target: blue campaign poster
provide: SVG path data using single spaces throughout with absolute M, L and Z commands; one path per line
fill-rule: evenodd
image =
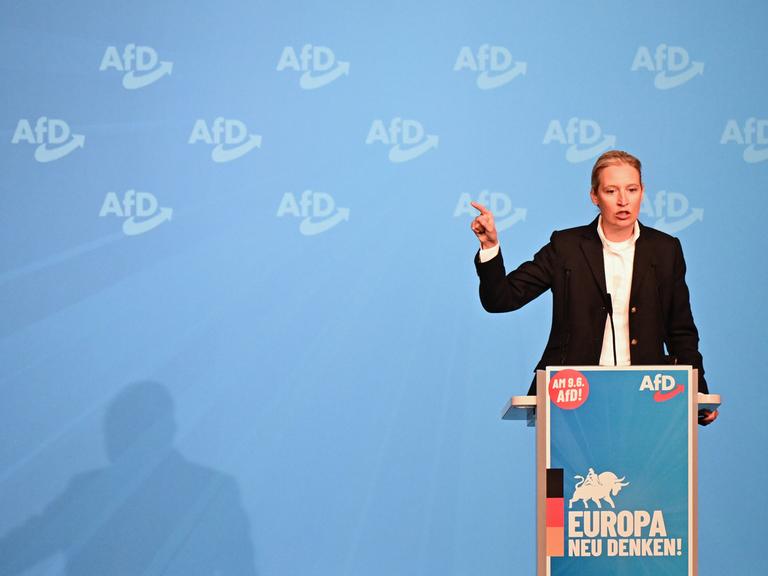
M 547 531 L 548 537 L 563 537 L 562 546 L 548 547 L 561 552 L 547 555 L 547 575 L 594 576 L 607 574 L 638 575 L 692 575 L 695 559 L 693 479 L 692 380 L 692 370 L 687 367 L 664 367 L 548 369 L 547 373 L 546 422 L 546 472 L 556 471 L 562 497 L 562 528 Z M 561 501 L 549 500 L 548 522 Z

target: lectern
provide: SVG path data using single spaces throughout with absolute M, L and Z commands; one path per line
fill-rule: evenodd
M 697 415 L 699 408 L 715 409 L 720 403 L 720 396 L 698 394 L 698 371 L 688 366 L 662 366 L 614 367 L 577 366 L 551 367 L 537 373 L 537 396 L 515 396 L 506 404 L 504 419 L 525 420 L 536 427 L 537 574 L 541 576 L 646 575 L 697 575 Z

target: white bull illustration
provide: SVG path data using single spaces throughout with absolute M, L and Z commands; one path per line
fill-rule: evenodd
M 588 508 L 588 501 L 591 500 L 596 503 L 598 508 L 602 508 L 600 500 L 604 500 L 610 504 L 611 508 L 615 508 L 615 504 L 611 496 L 616 496 L 622 488 L 629 485 L 629 482 L 623 482 L 625 477 L 619 478 L 612 472 L 607 471 L 596 475 L 590 468 L 590 474 L 585 478 L 577 474 L 575 478 L 581 480 L 576 484 L 573 496 L 569 502 L 570 509 L 575 501 L 582 500 L 585 508 Z

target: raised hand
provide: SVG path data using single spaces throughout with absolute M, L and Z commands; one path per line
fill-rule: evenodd
M 481 248 L 485 249 L 490 248 L 498 244 L 498 239 L 497 232 L 495 227 L 493 214 L 484 206 L 476 202 L 471 202 L 471 205 L 481 213 L 471 222 L 471 227 L 481 244 Z

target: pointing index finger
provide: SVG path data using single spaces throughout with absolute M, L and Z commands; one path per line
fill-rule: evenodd
M 483 205 L 477 202 L 473 201 L 472 200 L 471 204 L 474 208 L 481 212 L 481 214 L 485 215 L 490 213 L 488 209 Z

